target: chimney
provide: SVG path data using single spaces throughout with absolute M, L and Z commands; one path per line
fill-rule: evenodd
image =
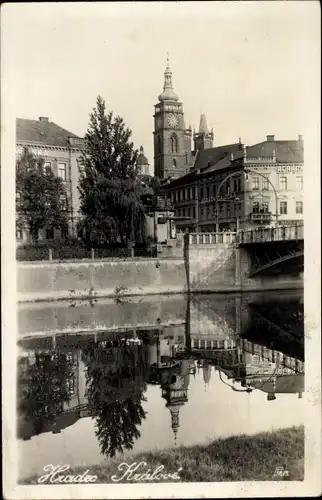
M 303 141 L 303 135 L 299 134 L 298 137 L 298 141 L 301 142 Z
M 39 117 L 39 121 L 42 122 L 49 122 L 49 118 L 47 117 Z
M 275 140 L 275 136 L 273 135 L 267 135 L 267 142 L 273 142 Z
M 234 159 L 234 155 L 232 152 L 230 155 L 230 160 L 233 161 Z

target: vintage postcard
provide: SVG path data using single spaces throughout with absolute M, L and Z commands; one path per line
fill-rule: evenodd
M 91 499 L 275 497 L 313 497 L 321 494 L 320 145 L 320 6 L 316 1 L 199 2 L 120 2 L 3 4 L 1 20 L 1 143 L 3 452 L 4 498 L 9 499 Z

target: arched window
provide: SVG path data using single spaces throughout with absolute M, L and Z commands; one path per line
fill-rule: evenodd
M 157 154 L 161 154 L 161 138 L 158 134 L 157 139 Z
M 174 153 L 178 153 L 179 148 L 178 145 L 178 138 L 176 134 L 172 134 L 171 137 L 171 152 Z

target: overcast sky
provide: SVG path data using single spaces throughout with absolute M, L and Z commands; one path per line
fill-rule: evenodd
M 319 71 L 319 33 L 320 11 L 319 2 L 211 2 L 145 3 L 31 4 L 5 5 L 2 11 L 3 76 L 10 88 L 15 117 L 35 118 L 46 116 L 56 123 L 81 136 L 85 133 L 89 115 L 98 94 L 102 95 L 110 109 L 122 116 L 133 131 L 133 138 L 136 148 L 143 144 L 148 160 L 153 164 L 153 110 L 163 86 L 163 76 L 168 51 L 173 75 L 174 89 L 183 103 L 186 123 L 198 127 L 201 109 L 206 113 L 208 125 L 214 127 L 215 143 L 219 145 L 238 141 L 239 136 L 247 144 L 259 142 L 268 134 L 274 134 L 279 139 L 294 139 L 303 131 L 303 115 L 313 82 Z

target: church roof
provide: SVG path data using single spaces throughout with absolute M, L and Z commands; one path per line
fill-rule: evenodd
M 231 144 L 197 151 L 195 157 L 194 170 L 184 176 L 180 177 L 165 185 L 166 189 L 173 187 L 189 184 L 190 182 L 194 182 L 197 176 L 209 173 L 229 166 L 231 162 L 231 154 L 233 154 L 235 159 L 239 155 L 243 155 L 242 144 L 238 143 L 234 144 Z
M 142 145 L 140 148 L 140 152 L 137 158 L 137 166 L 148 166 L 149 164 L 148 160 L 144 154 L 144 150 Z
M 274 136 L 268 136 L 267 140 L 262 142 L 246 148 L 246 154 L 249 161 L 251 158 L 266 157 L 272 157 L 275 151 L 276 163 L 304 163 L 304 148 L 303 141 L 300 137 L 298 140 L 290 140 L 278 141 L 274 139 Z
M 16 143 L 25 143 L 40 144 L 49 146 L 68 147 L 69 137 L 80 138 L 73 133 L 66 130 L 55 123 L 50 121 L 47 117 L 40 117 L 39 120 L 16 118 Z

